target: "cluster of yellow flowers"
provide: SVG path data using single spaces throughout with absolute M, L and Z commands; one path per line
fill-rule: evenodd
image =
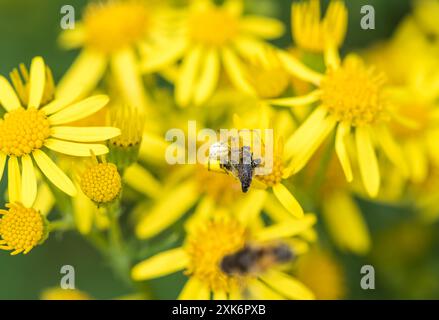
M 0 248 L 26 254 L 52 233 L 75 229 L 109 257 L 119 273 L 133 281 L 148 280 L 183 270 L 188 279 L 177 298 L 184 299 L 284 299 L 341 298 L 345 292 L 342 270 L 329 251 L 319 247 L 315 223 L 321 218 L 335 245 L 341 250 L 361 255 L 367 253 L 372 245 L 367 225 L 354 197 L 393 203 L 410 202 L 422 218 L 431 221 L 438 216 L 439 184 L 439 32 L 436 21 L 439 16 L 439 1 L 416 1 L 413 13 L 404 19 L 390 40 L 358 53 L 339 54 L 347 30 L 348 12 L 343 0 L 331 0 L 322 17 L 320 0 L 293 2 L 291 9 L 292 47 L 280 49 L 269 42 L 284 35 L 285 26 L 275 19 L 246 13 L 242 0 L 226 0 L 219 4 L 210 0 L 197 0 L 180 3 L 171 1 L 109 0 L 89 4 L 74 29 L 61 32 L 60 43 L 65 48 L 81 48 L 78 57 L 56 86 L 49 68 L 41 57 L 34 57 L 28 70 L 23 64 L 10 73 L 10 81 L 0 75 L 0 104 L 5 111 L 0 122 L 0 176 L 7 164 L 8 204 L 0 213 Z M 274 129 L 273 164 L 269 174 L 254 176 L 249 192 L 243 194 L 238 180 L 230 175 L 209 171 L 204 165 L 170 165 L 165 161 L 170 144 L 164 137 L 171 127 L 188 132 L 187 120 L 196 120 L 198 128 Z M 225 259 L 248 248 L 287 245 L 294 258 L 282 264 L 262 262 L 255 259 L 245 272 L 228 273 L 223 266 Z M 46 219 L 50 211 L 59 213 L 57 219 Z

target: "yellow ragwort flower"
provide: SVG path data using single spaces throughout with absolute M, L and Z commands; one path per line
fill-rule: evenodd
M 39 212 L 32 208 L 28 208 L 19 203 L 12 203 L 5 205 L 9 210 L 0 210 L 1 219 L 0 220 L 0 235 L 2 239 L 0 241 L 0 249 L 7 250 L 12 250 L 11 255 L 15 255 L 21 253 L 27 254 L 31 249 L 40 244 L 47 238 L 48 233 L 47 226 L 48 224 L 45 218 Z
M 279 52 L 279 56 L 287 68 L 296 76 L 317 86 L 315 90 L 306 95 L 286 98 L 274 99 L 267 101 L 274 105 L 289 107 L 317 103 L 317 106 L 305 121 L 285 143 L 286 158 L 290 159 L 293 172 L 301 170 L 325 139 L 329 136 L 331 132 L 336 131 L 335 144 L 335 149 L 343 170 L 348 181 L 352 181 L 353 177 L 350 155 L 356 154 L 363 183 L 368 194 L 374 198 L 378 193 L 380 184 L 380 173 L 375 148 L 380 145 L 385 154 L 398 167 L 405 167 L 405 160 L 401 150 L 394 140 L 388 126 L 389 120 L 393 117 L 385 93 L 385 77 L 383 73 L 378 72 L 372 67 L 367 66 L 358 55 L 350 54 L 341 63 L 338 52 L 334 46 L 328 46 L 325 52 L 326 73 L 320 74 L 310 69 L 287 53 Z
M 29 75 L 25 67 L 21 67 L 23 81 L 17 71 L 10 73 L 16 92 L 5 77 L 0 76 L 0 103 L 6 111 L 0 122 L 0 178 L 7 160 L 8 164 L 8 185 L 10 202 L 21 202 L 28 207 L 32 206 L 37 193 L 37 181 L 34 166 L 34 161 L 40 170 L 53 184 L 66 193 L 72 196 L 76 194 L 76 189 L 72 182 L 47 154 L 46 149 L 73 156 L 90 156 L 90 149 L 96 154 L 101 155 L 107 153 L 108 149 L 105 145 L 88 143 L 103 141 L 114 137 L 120 134 L 120 130 L 112 127 L 74 127 L 65 125 L 88 116 L 99 110 L 107 104 L 109 98 L 104 95 L 96 95 L 74 103 L 69 103 L 62 97 L 48 100 L 53 94 L 54 85 L 49 71 L 41 57 L 36 57 L 32 61 Z
M 102 205 L 107 204 L 115 200 L 120 194 L 122 187 L 121 177 L 115 164 L 106 162 L 104 157 L 102 162 L 98 162 L 98 159 L 93 154 L 93 164 L 88 167 L 82 174 L 80 184 L 81 189 L 87 197 L 97 204 Z
M 260 39 L 271 39 L 282 35 L 284 30 L 283 26 L 279 21 L 265 17 L 248 15 L 242 17 L 243 5 L 242 0 L 226 0 L 222 6 L 216 6 L 211 0 L 197 0 L 191 2 L 185 19 L 186 23 L 180 39 L 173 44 L 172 48 L 176 47 L 184 57 L 177 76 L 175 94 L 177 103 L 184 107 L 192 104 L 201 105 L 212 95 L 217 86 L 222 68 L 225 70 L 232 84 L 245 92 L 253 94 L 254 90 L 249 84 L 245 76 L 241 59 L 263 53 L 265 43 Z M 145 60 L 144 69 L 149 70 L 148 61 Z
M 159 277 L 176 272 L 184 269 L 189 279 L 179 295 L 179 299 L 210 299 L 212 293 L 214 299 L 238 299 L 247 298 L 266 299 L 312 299 L 314 294 L 293 277 L 273 267 L 263 272 L 257 274 L 239 275 L 225 273 L 220 265 L 223 258 L 240 250 L 251 241 L 268 242 L 292 237 L 308 229 L 315 221 L 313 216 L 306 216 L 301 220 L 296 220 L 294 224 L 290 222 L 277 224 L 252 232 L 235 220 L 230 218 L 207 219 L 197 227 L 190 230 L 185 243 L 182 247 L 160 253 L 134 266 L 132 270 L 132 276 L 134 280 L 145 280 Z
M 139 108 L 147 108 L 147 101 L 139 69 L 139 63 L 137 56 L 141 51 L 146 58 L 152 60 L 168 46 L 167 38 L 170 30 L 166 28 L 169 15 L 165 14 L 160 6 L 153 4 L 148 4 L 144 1 L 132 0 L 127 1 L 117 0 L 110 0 L 102 2 L 89 4 L 86 8 L 81 22 L 76 22 L 74 29 L 65 31 L 61 36 L 61 44 L 67 48 L 83 48 L 81 52 L 69 70 L 61 80 L 57 90 L 58 94 L 73 97 L 85 95 L 95 88 L 97 84 L 102 78 L 108 66 L 124 99 L 132 105 Z M 157 37 L 161 41 L 156 41 Z

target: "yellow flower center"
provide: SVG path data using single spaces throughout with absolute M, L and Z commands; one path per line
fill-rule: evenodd
M 148 25 L 148 13 L 145 6 L 139 2 L 131 1 L 124 2 L 120 1 L 113 1 L 103 4 L 92 4 L 87 7 L 83 19 L 86 35 L 86 44 L 105 53 L 110 53 L 123 47 L 131 45 L 142 38 Z
M 273 165 L 272 170 L 270 174 L 256 176 L 258 180 L 259 180 L 269 187 L 271 187 L 281 182 L 283 174 L 283 169 L 284 169 L 282 160 L 280 156 L 279 155 L 275 155 L 273 161 Z
M 280 68 L 272 68 L 274 69 L 269 69 L 253 71 L 250 71 L 250 76 L 249 80 L 252 85 L 258 94 L 259 98 L 272 98 L 280 96 L 286 89 L 288 87 L 290 78 L 288 74 L 284 69 Z
M 44 112 L 35 108 L 23 109 L 24 108 L 19 108 L 6 113 L 0 121 L 0 149 L 4 154 L 16 156 L 22 156 L 42 147 L 46 138 L 50 137 L 50 127 L 49 122 Z
M 238 32 L 238 22 L 236 18 L 226 10 L 219 8 L 211 8 L 203 11 L 198 11 L 192 14 L 189 19 L 189 33 L 193 40 L 195 42 L 210 46 L 221 46 L 233 39 Z
M 246 229 L 234 220 L 220 220 L 208 222 L 188 238 L 186 246 L 186 250 L 190 257 L 190 263 L 187 272 L 190 275 L 196 277 L 208 286 L 213 291 L 222 291 L 229 292 L 233 287 L 237 286 L 237 279 L 222 272 L 220 268 L 220 264 L 223 258 L 227 255 L 237 251 L 244 247 L 246 239 Z
M 81 181 L 81 188 L 85 195 L 98 204 L 104 204 L 113 201 L 119 195 L 121 188 L 121 178 L 115 165 L 111 163 L 97 163 L 87 169 L 82 176 Z
M 14 250 L 11 254 L 16 254 L 22 252 L 26 253 L 41 242 L 43 240 L 45 232 L 45 223 L 43 218 L 39 212 L 31 208 L 26 208 L 22 205 L 17 203 L 5 205 L 10 209 L 8 211 L 4 210 L 0 210 L 0 214 L 3 215 L 0 221 L 0 234 L 3 240 L 0 241 L 3 249 Z
M 375 74 L 374 68 L 366 68 L 362 61 L 355 56 L 348 56 L 340 67 L 336 70 L 329 68 L 325 77 L 321 84 L 322 94 L 321 98 L 323 106 L 339 121 L 345 121 L 349 122 L 354 126 L 373 123 L 379 119 L 384 109 L 384 100 L 382 96 L 382 87 L 384 82 L 384 78 L 382 74 Z

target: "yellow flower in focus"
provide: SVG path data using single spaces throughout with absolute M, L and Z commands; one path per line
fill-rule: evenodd
M 305 216 L 302 220 L 298 220 L 293 223 L 282 223 L 262 228 L 252 233 L 250 229 L 233 219 L 224 217 L 206 221 L 197 228 L 191 229 L 183 246 L 160 253 L 134 266 L 132 270 L 132 276 L 134 280 L 145 280 L 160 277 L 172 273 L 184 270 L 189 279 L 180 294 L 178 299 L 210 299 L 212 293 L 214 299 L 240 299 L 244 298 L 263 299 L 313 299 L 313 294 L 306 287 L 287 273 L 271 268 L 258 274 L 238 275 L 225 273 L 221 267 L 221 262 L 225 256 L 235 253 L 253 241 L 260 242 L 272 242 L 293 237 L 308 229 L 315 221 L 314 216 Z
M 11 203 L 6 205 L 9 210 L 0 210 L 1 219 L 0 220 L 0 235 L 2 239 L 0 241 L 0 249 L 5 250 L 12 250 L 11 255 L 15 255 L 21 253 L 27 254 L 31 249 L 40 244 L 47 238 L 48 232 L 46 219 L 41 214 L 41 213 L 32 208 L 28 208 L 19 203 Z
M 181 46 L 183 57 L 176 83 L 175 97 L 178 104 L 184 107 L 192 104 L 201 106 L 213 93 L 217 87 L 222 68 L 226 72 L 229 79 L 234 86 L 249 94 L 254 94 L 254 91 L 246 79 L 241 58 L 247 58 L 263 53 L 265 44 L 261 39 L 271 39 L 281 36 L 284 30 L 283 25 L 278 21 L 270 18 L 252 15 L 242 16 L 243 4 L 241 0 L 226 0 L 222 6 L 216 6 L 211 0 L 197 0 L 192 2 L 188 9 L 185 28 L 180 40 L 175 45 Z M 144 69 L 149 70 L 148 61 L 145 59 Z
M 279 56 L 289 70 L 298 77 L 312 83 L 318 87 L 308 95 L 268 100 L 270 104 L 288 107 L 317 103 L 317 107 L 291 137 L 285 143 L 286 158 L 290 160 L 293 173 L 297 172 L 302 169 L 321 144 L 335 130 L 335 150 L 339 159 L 347 180 L 352 182 L 353 178 L 350 155 L 356 155 L 364 187 L 370 197 L 374 197 L 378 194 L 380 183 L 380 173 L 375 149 L 379 146 L 393 163 L 398 167 L 405 168 L 406 164 L 401 150 L 394 140 L 388 127 L 388 123 L 392 116 L 384 91 L 385 76 L 363 62 L 361 58 L 356 55 L 350 54 L 341 62 L 337 51 L 333 45 L 325 49 L 325 61 L 327 69 L 324 75 L 316 73 L 288 54 L 279 51 Z
M 76 194 L 76 189 L 71 180 L 53 161 L 47 154 L 47 149 L 63 154 L 82 157 L 90 155 L 90 149 L 99 156 L 108 152 L 108 148 L 104 144 L 89 143 L 103 141 L 114 137 L 120 134 L 120 130 L 112 127 L 72 127 L 65 124 L 87 117 L 96 112 L 106 105 L 108 101 L 108 97 L 104 95 L 96 95 L 74 103 L 69 103 L 62 97 L 49 101 L 47 97 L 53 97 L 53 91 L 54 85 L 49 71 L 41 57 L 37 57 L 32 60 L 29 74 L 25 67 L 21 67 L 22 77 L 15 71 L 10 73 L 16 92 L 5 77 L 0 76 L 0 102 L 6 112 L 0 122 L 0 178 L 7 160 L 8 164 L 8 186 L 10 202 L 20 202 L 27 207 L 31 207 L 37 194 L 37 182 L 34 161 L 45 176 L 57 187 L 67 194 L 72 196 Z
M 122 187 L 121 177 L 115 164 L 106 162 L 105 158 L 101 158 L 102 162 L 98 162 L 97 156 L 93 156 L 93 164 L 88 167 L 82 174 L 80 183 L 81 189 L 87 197 L 97 204 L 98 206 L 110 203 L 117 199 L 121 191 Z
M 342 44 L 346 35 L 347 27 L 348 13 L 343 0 L 331 0 L 323 20 L 321 16 L 320 0 L 307 0 L 305 1 L 292 3 L 291 10 L 292 33 L 295 44 L 299 47 L 305 50 L 318 53 L 323 52 L 325 47 L 330 40 L 338 49 Z
M 157 55 L 163 50 L 156 47 L 164 48 L 168 45 L 167 38 L 166 22 L 168 18 L 160 6 L 148 4 L 144 1 L 131 0 L 127 1 L 116 0 L 97 3 L 90 3 L 86 8 L 81 22 L 76 22 L 74 29 L 65 31 L 61 36 L 61 44 L 67 48 L 83 48 L 81 52 L 69 70 L 61 80 L 56 93 L 73 100 L 86 94 L 93 90 L 102 78 L 105 71 L 109 68 L 123 97 L 129 104 L 138 108 L 147 108 L 147 101 L 139 69 L 139 62 L 137 56 L 140 52 L 147 52 L 146 57 L 151 59 L 151 55 Z

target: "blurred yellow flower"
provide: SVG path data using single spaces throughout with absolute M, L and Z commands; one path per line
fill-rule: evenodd
M 226 217 L 206 220 L 196 228 L 190 230 L 185 243 L 181 248 L 172 249 L 158 254 L 134 266 L 132 270 L 132 276 L 134 280 L 145 280 L 159 277 L 185 269 L 185 273 L 190 277 L 179 295 L 179 299 L 210 299 L 212 293 L 214 299 L 239 299 L 246 298 L 246 292 L 251 298 L 262 299 L 311 299 L 315 296 L 304 285 L 288 274 L 273 268 L 256 275 L 251 274 L 242 276 L 226 274 L 220 267 L 222 259 L 226 256 L 240 250 L 248 243 L 252 241 L 266 242 L 277 241 L 293 237 L 310 228 L 315 221 L 311 215 L 292 223 L 281 223 L 259 229 L 253 232 L 234 219 Z
M 186 18 L 186 25 L 179 41 L 174 44 L 183 53 L 183 58 L 176 81 L 175 97 L 178 104 L 184 107 L 191 104 L 201 105 L 211 96 L 217 87 L 222 68 L 225 70 L 231 83 L 245 92 L 253 94 L 254 90 L 248 83 L 243 70 L 243 64 L 240 58 L 251 57 L 256 55 L 263 54 L 265 43 L 260 39 L 272 39 L 281 36 L 285 28 L 279 21 L 266 17 L 249 15 L 242 17 L 243 5 L 242 0 L 226 0 L 222 6 L 218 6 L 209 0 L 197 0 L 190 3 Z M 149 71 L 148 60 L 144 60 L 144 70 Z
M 329 40 L 337 47 L 341 46 L 345 38 L 347 27 L 348 13 L 343 0 L 331 0 L 323 20 L 321 16 L 320 0 L 307 0 L 293 3 L 291 7 L 291 16 L 293 40 L 297 46 L 307 51 L 319 53 L 323 51 Z
M 52 287 L 54 288 L 49 288 L 44 290 L 41 294 L 41 300 L 90 300 L 93 298 L 86 293 L 77 289 L 64 289 L 57 287 Z
M 41 57 L 36 57 L 32 61 L 29 75 L 25 67 L 21 67 L 23 82 L 17 72 L 11 73 L 16 92 L 4 76 L 0 76 L 0 102 L 6 111 L 0 122 L 0 169 L 2 173 L 8 158 L 8 185 L 10 202 L 21 202 L 28 207 L 32 206 L 37 193 L 37 180 L 33 160 L 45 176 L 56 186 L 64 192 L 72 196 L 76 194 L 76 188 L 70 179 L 51 159 L 43 148 L 64 154 L 75 156 L 89 156 L 91 150 L 98 155 L 107 153 L 108 149 L 105 145 L 88 143 L 107 140 L 120 134 L 120 130 L 112 127 L 72 127 L 63 125 L 88 116 L 99 110 L 107 104 L 108 98 L 104 95 L 98 95 L 87 98 L 74 104 L 68 103 L 61 96 L 50 101 L 46 99 L 54 95 L 47 92 L 54 88 L 50 73 Z M 22 172 L 20 173 L 19 159 L 21 160 Z
M 72 100 L 87 94 L 94 89 L 103 76 L 109 65 L 116 84 L 125 100 L 131 105 L 138 108 L 147 108 L 147 100 L 139 69 L 139 62 L 137 56 L 140 52 L 149 51 L 156 55 L 164 50 L 170 42 L 166 42 L 168 30 L 166 29 L 168 20 L 172 18 L 162 6 L 144 1 L 131 0 L 127 1 L 116 0 L 97 3 L 90 3 L 85 9 L 82 21 L 76 23 L 74 29 L 63 32 L 60 39 L 63 46 L 67 48 L 83 47 L 82 51 L 69 70 L 60 81 L 57 91 L 58 94 L 68 97 Z M 149 53 L 146 57 L 150 57 Z
M 319 248 L 311 250 L 300 258 L 297 265 L 297 278 L 312 290 L 315 295 L 316 299 L 323 300 L 333 300 L 345 298 L 347 291 L 345 280 L 345 274 L 342 266 L 329 251 Z

